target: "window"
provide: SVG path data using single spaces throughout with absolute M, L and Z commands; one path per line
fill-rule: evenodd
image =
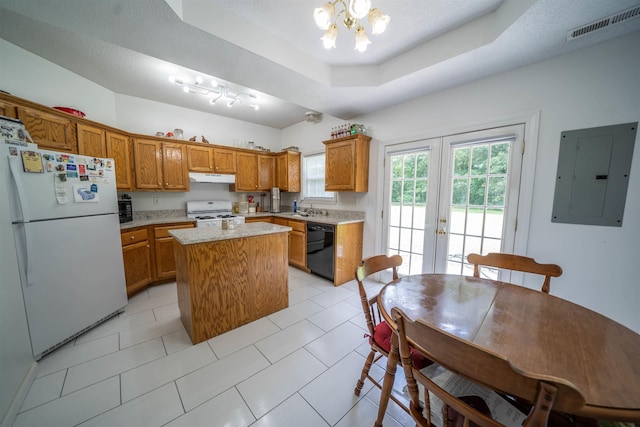
M 325 186 L 325 153 L 324 152 L 309 154 L 305 155 L 303 159 L 303 171 L 304 175 L 303 190 L 303 196 L 305 200 L 314 199 L 318 201 L 336 203 L 336 196 L 335 192 L 327 192 L 324 190 Z

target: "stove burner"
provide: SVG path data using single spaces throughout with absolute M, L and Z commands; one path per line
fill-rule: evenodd
M 225 214 L 227 215 L 219 215 L 216 217 L 221 218 L 235 218 L 235 216 L 230 214 Z
M 203 220 L 214 219 L 214 217 L 210 216 L 196 216 L 196 219 L 199 220 Z

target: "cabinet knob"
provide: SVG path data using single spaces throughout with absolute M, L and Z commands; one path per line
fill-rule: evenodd
M 167 183 L 166 181 L 165 186 L 168 186 L 168 182 Z
M 135 238 L 135 236 L 131 236 L 131 240 L 134 240 Z
M 147 248 L 150 248 L 150 245 L 146 245 Z

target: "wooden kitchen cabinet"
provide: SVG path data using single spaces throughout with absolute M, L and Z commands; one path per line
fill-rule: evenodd
M 160 279 L 173 278 L 176 274 L 176 269 L 174 251 L 174 238 L 169 234 L 169 230 L 181 229 L 186 228 L 192 228 L 196 225 L 192 223 L 180 224 L 155 226 L 153 231 L 154 235 L 155 259 L 155 264 L 156 268 L 155 275 L 156 280 Z
M 273 223 L 273 217 L 269 216 L 262 216 L 258 217 L 245 217 L 245 223 L 264 222 L 269 223 Z
M 335 226 L 334 247 L 334 284 L 337 286 L 354 279 L 354 272 L 357 267 L 362 262 L 363 244 L 363 234 L 364 222 L 340 224 Z
M 107 131 L 105 144 L 106 146 L 106 157 L 114 159 L 115 167 L 116 185 L 118 190 L 133 190 L 132 162 L 130 138 L 126 135 L 110 131 Z
M 130 296 L 147 286 L 152 281 L 151 258 L 151 248 L 148 236 L 147 227 L 134 228 L 136 229 L 124 230 L 121 233 L 121 237 L 127 296 Z
M 79 123 L 77 125 L 78 154 L 92 157 L 103 158 L 107 157 L 106 142 L 106 133 L 104 129 L 97 127 Z
M 257 155 L 258 161 L 258 191 L 270 191 L 275 185 L 276 160 L 274 156 L 270 155 L 261 155 Z
M 70 152 L 73 153 L 77 152 L 77 141 L 76 126 L 71 120 L 71 116 L 65 113 L 56 114 L 42 111 L 26 107 L 18 106 L 18 118 L 22 120 L 26 129 L 40 149 Z
M 214 156 L 212 147 L 188 145 L 187 148 L 187 158 L 188 170 L 193 172 L 212 173 L 214 170 Z
M 289 264 L 300 269 L 307 270 L 306 263 L 306 222 L 302 221 L 288 220 L 288 225 L 293 229 L 289 234 Z
M 213 150 L 214 167 L 215 173 L 228 174 L 236 174 L 236 151 L 231 149 L 227 149 L 216 147 L 214 147 Z
M 231 149 L 226 149 L 206 146 L 187 145 L 188 170 L 194 172 L 211 173 L 232 174 L 236 174 L 236 151 Z
M 16 106 L 10 103 L 0 100 L 0 115 L 7 117 L 16 118 L 17 118 L 17 111 Z
M 296 267 L 303 270 L 308 271 L 306 264 L 306 221 L 292 220 L 276 216 L 273 216 L 273 224 L 292 227 L 292 231 L 289 234 L 289 265 Z
M 230 191 L 257 191 L 257 174 L 258 162 L 257 155 L 253 153 L 242 152 L 238 152 L 236 156 L 237 171 L 236 174 L 236 180 L 235 184 L 230 184 Z
M 135 188 L 139 190 L 189 191 L 189 186 L 187 164 L 187 150 L 185 144 L 175 143 L 169 143 L 152 140 L 140 139 L 134 139 L 134 162 Z
M 260 154 L 245 152 L 238 152 L 236 156 L 237 171 L 235 184 L 230 184 L 230 191 L 245 192 L 268 191 L 274 186 L 274 182 L 276 162 L 274 156 L 266 154 Z
M 281 191 L 300 192 L 301 182 L 301 157 L 299 152 L 285 151 L 276 155 L 276 185 Z
M 369 161 L 369 148 L 371 138 L 365 135 L 358 134 L 353 136 L 324 141 L 325 147 L 325 191 L 337 191 L 368 192 Z

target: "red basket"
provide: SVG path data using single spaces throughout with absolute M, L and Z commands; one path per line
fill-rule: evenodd
M 66 107 L 56 106 L 52 108 L 80 117 L 85 117 L 85 113 L 84 113 L 81 111 L 72 108 Z

